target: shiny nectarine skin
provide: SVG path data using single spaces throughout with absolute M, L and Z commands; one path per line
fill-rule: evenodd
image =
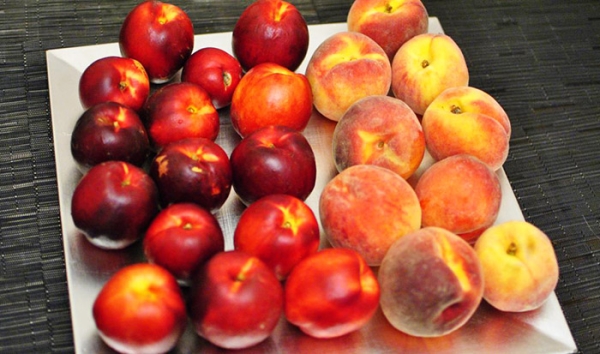
M 126 247 L 141 238 L 145 230 L 158 211 L 158 190 L 153 180 L 140 168 L 128 163 L 120 161 L 107 161 L 94 166 L 84 175 L 75 188 L 72 198 L 71 212 L 75 226 L 84 234 L 91 243 L 99 247 L 110 249 L 118 249 Z
M 234 234 L 234 248 L 251 254 L 259 258 L 273 269 L 279 280 L 285 279 L 296 264 L 309 255 L 314 253 L 318 250 L 320 242 L 319 225 L 315 216 L 310 207 L 301 200 L 290 195 L 279 194 L 265 196 L 250 204 L 248 208 L 243 211 L 237 224 Z
M 78 86 L 80 101 L 85 110 L 97 104 L 105 102 L 117 102 L 129 107 L 135 111 L 139 111 L 148 97 L 150 92 L 150 83 L 148 75 L 141 63 L 134 59 L 111 56 L 107 56 L 99 59 L 91 63 L 83 72 L 79 80 L 79 86 Z
M 187 82 L 180 82 L 166 85 L 161 87 L 151 95 L 144 106 L 143 115 L 152 144 L 158 150 L 170 143 L 187 138 L 205 138 L 215 142 L 220 129 L 219 114 L 214 106 L 208 93 L 199 85 Z
M 480 262 L 472 247 L 458 236 L 442 228 L 427 227 L 404 236 L 391 246 L 379 269 L 378 278 L 381 288 L 381 308 L 388 321 L 397 329 L 410 335 L 422 337 L 435 337 L 444 335 L 456 330 L 466 323 L 476 311 L 482 299 L 484 279 Z
M 194 46 L 194 30 L 192 21 L 182 9 L 172 4 L 154 0 L 142 2 L 132 9 L 123 22 L 119 34 L 119 45 L 121 53 L 124 57 L 133 58 L 139 61 L 146 70 L 151 82 L 159 84 L 169 81 L 184 64 L 191 54 Z
M 205 47 L 193 53 L 183 66 L 181 77 L 181 81 L 194 83 L 205 89 L 209 95 L 215 108 L 218 109 L 228 106 L 231 102 L 233 94 L 243 75 L 243 71 L 238 60 L 230 54 L 219 48 Z
M 172 203 L 187 202 L 195 203 L 210 211 L 214 211 L 220 208 L 228 198 L 232 184 L 232 175 L 231 168 L 227 154 L 221 147 L 211 140 L 203 138 L 188 138 L 171 143 L 164 147 L 152 160 L 149 173 L 158 186 L 162 206 L 166 206 Z
M 280 0 L 258 0 L 249 5 L 242 13 L 236 23 L 232 33 L 232 49 L 235 56 L 240 62 L 246 72 L 258 64 L 269 62 L 283 66 L 292 71 L 296 70 L 302 62 L 308 50 L 309 36 L 307 24 L 302 15 L 294 5 L 289 2 Z
M 371 319 L 378 307 L 380 292 L 379 284 L 371 269 L 359 254 L 349 249 L 341 248 L 329 248 L 318 252 L 304 259 L 292 270 L 285 284 L 285 314 L 288 321 L 297 326 L 305 333 L 311 336 L 319 338 L 329 338 L 338 337 L 359 329 Z
M 270 125 L 276 125 L 285 126 L 298 131 L 303 131 L 307 125 L 311 116 L 313 107 L 312 94 L 310 84 L 304 75 L 295 73 L 280 65 L 272 63 L 263 63 L 254 67 L 244 75 L 233 95 L 230 110 L 231 122 L 236 132 L 242 137 L 246 137 L 257 130 Z
M 176 279 L 164 269 L 156 265 L 145 263 L 138 263 L 121 269 L 111 277 L 98 294 L 93 305 L 93 317 L 101 338 L 112 348 L 121 353 L 165 353 L 175 347 L 187 324 L 186 308 L 184 299 Z
M 200 270 L 195 280 L 188 303 L 189 315 L 197 333 L 210 342 L 220 347 L 230 349 L 239 349 L 249 347 L 261 342 L 270 336 L 281 317 L 283 306 L 283 289 L 272 270 L 259 259 L 241 251 L 234 250 L 220 253 L 211 258 Z
M 233 173 L 233 188 L 241 200 L 248 205 L 262 197 L 272 194 L 287 194 L 305 200 L 313 190 L 316 182 L 316 164 L 314 152 L 307 139 L 298 131 L 282 126 L 268 126 L 258 130 L 241 141 L 233 150 L 231 154 L 231 166 Z
M 178 203 L 170 205 L 161 211 L 153 220 L 146 231 L 143 241 L 144 253 L 149 262 L 154 263 L 161 266 L 170 272 L 179 280 L 185 283 L 204 262 L 217 253 L 225 250 L 224 237 L 220 226 L 216 218 L 207 210 L 193 203 Z
M 82 171 L 86 171 L 91 167 L 102 162 L 113 160 L 128 162 L 137 166 L 141 166 L 145 163 L 149 153 L 150 144 L 146 128 L 138 115 L 133 109 L 115 102 L 106 102 L 95 105 L 84 112 L 78 119 L 71 135 L 71 152 L 74 159 Z

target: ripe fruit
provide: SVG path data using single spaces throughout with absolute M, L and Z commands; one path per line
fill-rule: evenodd
M 228 349 L 238 349 L 250 347 L 261 342 L 270 336 L 278 322 L 282 313 L 283 303 L 283 292 L 282 287 L 272 271 L 260 260 L 241 251 L 234 250 L 220 253 L 211 258 L 199 272 L 194 284 L 189 300 L 189 315 L 197 333 L 210 342 L 220 347 Z
M 211 98 L 213 105 L 217 109 L 227 106 L 231 103 L 233 93 L 241 79 L 243 75 L 243 71 L 238 60 L 226 52 L 217 48 L 207 47 L 194 52 L 184 65 L 182 71 L 181 82 L 187 82 L 194 83 L 205 89 Z
M 186 13 L 180 8 L 172 4 L 151 0 L 142 2 L 133 8 L 125 19 L 120 30 L 119 43 L 121 54 L 125 57 L 133 58 L 139 61 L 146 70 L 151 82 L 159 84 L 169 81 L 184 64 L 191 54 L 194 46 L 194 31 L 192 22 Z
M 314 253 L 318 250 L 320 242 L 319 226 L 316 218 L 310 207 L 301 200 L 293 196 L 281 194 L 276 194 L 263 197 L 252 203 L 242 213 L 234 232 L 234 249 L 244 251 L 259 258 L 274 271 L 278 279 L 284 280 L 296 264 L 309 255 Z
M 210 96 L 202 87 L 192 83 L 179 82 L 169 84 L 160 88 L 151 95 L 144 108 L 144 116 L 151 141 L 154 147 L 159 149 L 170 143 L 187 138 L 204 138 L 214 141 L 217 137 L 220 129 L 219 114 L 212 104 Z
M 469 241 L 474 241 L 480 233 L 495 222 L 500 211 L 502 192 L 498 177 L 489 167 L 478 159 L 469 155 L 460 154 L 452 156 L 436 162 L 427 169 L 420 177 L 415 187 L 415 191 L 422 209 L 422 226 L 437 226 L 457 234 Z
M 210 211 L 214 211 L 221 207 L 227 199 L 231 190 L 232 172 L 227 154 L 221 147 L 209 139 L 201 138 L 189 138 L 174 142 L 166 146 L 156 155 L 151 164 L 149 173 L 157 184 L 162 206 L 166 206 L 172 203 L 190 202 L 195 203 Z
M 310 84 L 304 75 L 295 73 L 279 65 L 271 63 L 263 63 L 252 68 L 241 80 L 233 95 L 230 111 L 233 127 L 240 136 L 245 137 L 259 129 L 271 125 L 279 125 L 289 127 L 301 132 L 307 125 L 312 114 L 313 104 Z
M 100 336 L 108 346 L 121 353 L 166 353 L 174 347 L 183 333 L 187 323 L 185 302 L 178 284 L 174 277 L 160 266 L 145 263 L 140 263 L 124 267 L 113 275 L 103 287 L 95 299 L 93 306 L 93 317 Z
M 378 266 L 389 248 L 395 241 L 403 236 L 420 228 L 421 224 L 421 208 L 415 192 L 408 182 L 397 174 L 387 169 L 372 165 L 355 165 L 344 170 L 327 183 L 320 196 L 319 203 L 320 218 L 327 240 L 335 247 L 349 248 L 358 252 L 370 266 Z
M 149 262 L 162 266 L 179 280 L 186 282 L 190 277 L 204 262 L 217 253 L 224 251 L 224 237 L 220 226 L 216 218 L 208 211 L 193 203 L 179 203 L 169 205 L 156 216 L 146 231 L 143 243 L 144 253 Z
M 233 150 L 231 154 L 231 165 L 233 176 L 233 188 L 241 200 L 248 205 L 262 197 L 272 194 L 288 194 L 304 200 L 308 197 L 314 188 L 316 181 L 316 163 L 314 153 L 306 138 L 300 133 L 290 128 L 279 126 L 267 126 L 253 133 L 241 141 Z
M 529 311 L 539 308 L 553 292 L 558 282 L 559 274 L 559 269 L 554 248 L 548 236 L 534 225 L 524 221 L 510 221 L 490 227 L 482 234 L 475 244 L 474 249 L 481 262 L 485 281 L 484 299 L 494 307 L 502 311 L 519 312 Z
M 335 127 L 332 139 L 334 161 L 338 172 L 358 164 L 371 164 L 386 168 L 395 172 L 403 178 L 408 179 L 415 172 L 422 162 L 425 151 L 425 140 L 422 127 L 414 112 L 402 101 L 388 96 L 378 95 L 372 95 L 355 102 L 344 114 Z
M 131 164 L 120 161 L 107 161 L 91 168 L 78 183 L 72 195 L 71 213 L 75 226 L 82 231 L 90 242 L 99 247 L 109 249 L 118 249 L 126 247 L 140 238 L 158 211 L 158 192 L 154 181 L 141 169 Z
M 379 269 L 378 278 L 381 288 L 381 299 L 380 303 L 382 311 L 392 326 L 405 333 L 420 337 L 437 337 L 453 332 L 465 324 L 475 312 L 482 300 L 484 279 L 480 262 L 474 250 L 466 241 L 445 229 L 434 227 L 426 227 L 402 237 L 392 245 L 386 254 Z
M 128 162 L 137 166 L 142 166 L 148 156 L 150 144 L 144 125 L 136 112 L 130 108 L 115 102 L 106 102 L 95 105 L 84 112 L 77 121 L 71 136 L 71 153 L 81 170 L 85 171 L 91 167 L 102 162 L 113 160 Z
M 149 78 L 143 66 L 136 60 L 129 58 L 124 58 L 113 56 L 109 56 L 97 60 L 91 63 L 83 72 L 79 80 L 79 86 L 78 86 L 80 101 L 85 110 L 97 104 L 105 102 L 117 102 L 129 107 L 138 112 L 142 107 L 148 96 L 150 91 L 150 85 Z
M 369 37 L 359 32 L 341 32 L 330 36 L 318 46 L 307 65 L 306 76 L 311 85 L 315 108 L 325 117 L 334 121 L 339 121 L 344 112 L 355 102 L 362 98 L 372 95 L 387 95 L 392 81 L 392 74 L 390 61 L 383 49 Z
M 294 5 L 288 2 L 279 0 L 257 0 L 245 9 L 237 21 L 232 34 L 232 46 L 234 54 L 240 62 L 246 72 L 258 64 L 269 62 L 283 66 L 292 71 L 297 69 L 306 55 L 308 49 L 309 35 L 307 24 L 301 14 Z
M 461 50 L 451 37 L 441 34 L 424 33 L 413 37 L 402 45 L 396 53 L 392 61 L 392 91 L 394 96 L 405 102 L 417 115 L 423 115 L 426 109 L 436 97 L 449 87 L 467 86 L 469 82 L 469 74 L 466 62 Z
M 377 280 L 372 271 L 359 254 L 352 250 L 341 248 L 329 248 L 316 253 L 302 260 L 292 271 L 288 277 L 284 287 L 285 301 L 285 314 L 288 321 L 297 326 L 305 333 L 311 336 L 319 338 L 329 338 L 338 337 L 359 329 L 371 319 L 378 307 L 379 302 L 380 290 Z
M 423 3 L 419 0 L 398 0 L 394 1 L 384 0 L 355 0 L 352 4 L 347 16 L 348 30 L 362 33 L 370 37 L 382 47 L 391 61 L 399 48 L 408 40 L 417 35 L 426 33 L 428 29 L 428 14 Z

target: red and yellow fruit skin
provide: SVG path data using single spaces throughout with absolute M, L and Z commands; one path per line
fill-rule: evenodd
M 293 72 L 282 66 L 272 63 L 263 63 L 254 67 L 244 75 L 233 94 L 230 110 L 232 124 L 235 130 L 241 137 L 245 137 L 262 128 L 273 125 L 284 126 L 301 132 L 306 128 L 312 114 L 313 102 L 310 84 L 304 75 Z
M 306 76 L 312 89 L 314 105 L 317 111 L 330 120 L 339 121 L 346 110 L 355 102 L 361 98 L 372 95 L 387 95 L 389 91 L 392 80 L 391 64 L 386 54 L 378 44 L 366 35 L 358 32 L 341 32 L 331 36 L 322 43 L 316 49 L 307 65 Z
M 306 334 L 318 338 L 330 338 L 339 337 L 359 329 L 371 319 L 378 307 L 380 292 L 379 284 L 371 269 L 360 255 L 354 251 L 343 248 L 329 248 L 318 252 L 304 259 L 292 270 L 285 284 L 285 314 L 288 321 L 297 326 Z
M 283 291 L 282 286 L 271 269 L 264 264 L 261 260 L 242 251 L 234 250 L 220 253 L 211 258 L 198 273 L 194 283 L 188 303 L 189 315 L 196 332 L 201 336 L 217 346 L 228 349 L 242 349 L 258 344 L 270 336 L 281 317 L 283 308 Z
M 470 319 L 477 309 L 483 297 L 484 277 L 479 259 L 471 246 L 460 237 L 444 229 L 435 227 L 425 227 L 398 240 L 388 251 L 379 269 L 378 278 L 381 288 L 381 308 L 385 316 L 393 327 L 407 334 L 420 337 L 439 337 L 450 333 L 461 327 Z
M 531 311 L 541 307 L 557 286 L 559 275 L 559 268 L 554 248 L 548 236 L 538 228 L 529 222 L 516 220 L 502 223 L 488 228 L 479 238 L 475 244 L 474 248 L 482 264 L 485 281 L 484 299 L 494 307 L 502 311 L 511 312 L 520 312 Z
M 408 40 L 417 35 L 427 33 L 429 20 L 427 11 L 421 0 L 355 0 L 352 4 L 347 16 L 348 30 L 363 33 L 371 38 L 382 47 L 391 61 L 399 48 Z
M 92 311 L 95 322 L 101 337 L 111 348 L 124 353 L 166 353 L 176 345 L 187 324 L 186 308 L 182 293 L 176 280 L 171 274 L 159 266 L 146 263 L 139 263 L 123 268 L 113 275 L 100 291 L 94 302 Z
M 506 160 L 508 155 L 511 131 L 511 123 L 505 111 L 493 97 L 480 89 L 465 86 L 449 88 L 443 91 L 428 107 L 423 115 L 422 122 L 428 149 L 434 159 L 439 160 L 458 154 L 468 154 L 476 157 L 487 164 L 494 171 L 498 170 Z
M 273 194 L 261 198 L 251 204 L 242 212 L 234 233 L 234 248 L 251 254 L 259 258 L 272 269 L 280 280 L 284 280 L 298 262 L 317 251 L 320 244 L 320 232 L 318 222 L 310 207 L 301 200 L 290 195 L 280 194 Z
M 157 84 L 164 83 L 172 79 L 176 72 L 182 68 L 185 62 L 191 55 L 194 45 L 194 30 L 192 21 L 182 9 L 175 5 L 154 0 L 142 2 L 131 10 L 122 24 L 119 36 L 119 45 L 121 53 L 124 57 L 133 58 L 139 61 L 146 70 L 151 82 Z

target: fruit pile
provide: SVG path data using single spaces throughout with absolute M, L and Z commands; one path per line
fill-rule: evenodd
M 197 334 L 218 347 L 236 349 L 254 346 L 270 336 L 282 317 L 308 335 L 317 338 L 335 338 L 357 330 L 369 322 L 379 307 L 391 325 L 406 334 L 422 337 L 442 336 L 461 328 L 472 316 L 483 299 L 500 311 L 522 312 L 539 308 L 554 290 L 558 280 L 558 266 L 552 245 L 545 233 L 525 221 L 496 222 L 503 197 L 497 172 L 508 156 L 511 128 L 508 116 L 493 96 L 470 86 L 468 68 L 460 47 L 447 35 L 428 33 L 428 13 L 420 1 L 355 0 L 348 14 L 348 31 L 330 35 L 310 56 L 305 74 L 295 72 L 307 55 L 309 36 L 307 24 L 295 6 L 282 0 L 257 0 L 245 9 L 232 32 L 232 54 L 209 46 L 195 51 L 192 20 L 176 5 L 151 0 L 140 3 L 124 19 L 119 38 L 121 56 L 107 56 L 88 65 L 79 81 L 80 100 L 85 110 L 75 125 L 71 139 L 71 154 L 84 174 L 73 192 L 71 213 L 75 225 L 93 245 L 106 249 L 122 249 L 140 241 L 147 261 L 119 270 L 104 286 L 94 302 L 93 315 L 100 337 L 119 352 L 163 353 L 174 348 L 190 320 Z M 314 151 L 302 132 L 316 114 L 335 123 L 330 154 L 337 172 L 320 193 L 318 215 L 304 202 L 314 189 L 317 172 Z M 234 250 L 225 250 L 224 234 L 215 216 L 233 190 L 244 206 L 233 235 Z M 222 109 L 230 110 L 231 124 L 240 139 L 229 156 L 217 143 Z M 421 171 L 425 157 L 434 162 Z

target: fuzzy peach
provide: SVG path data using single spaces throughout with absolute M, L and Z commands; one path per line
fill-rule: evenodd
M 351 166 L 359 164 L 372 164 L 389 169 L 399 174 L 402 178 L 406 179 L 414 173 L 421 163 L 425 152 L 425 140 L 421 124 L 412 110 L 402 101 L 388 96 L 374 95 L 361 99 L 353 104 L 345 113 L 335 127 L 332 140 L 334 160 L 337 170 L 341 171 Z
M 392 91 L 394 96 L 406 102 L 418 115 L 422 115 L 433 100 L 448 87 L 467 86 L 469 82 L 469 72 L 464 56 L 460 48 L 449 35 L 426 33 L 415 36 L 403 44 L 392 59 Z
M 397 51 L 406 41 L 415 36 L 420 34 L 427 33 L 428 27 L 428 14 L 426 8 L 420 0 L 355 0 L 350 8 L 347 19 L 348 27 L 349 31 L 354 31 L 362 33 L 370 37 L 382 47 L 388 56 L 391 61 Z
M 381 264 L 378 275 L 381 291 L 380 305 L 383 313 L 393 327 L 405 333 L 420 337 L 437 337 L 453 332 L 462 326 L 472 317 L 482 300 L 484 279 L 480 262 L 473 248 L 465 241 L 456 235 L 444 229 L 435 227 L 427 227 L 404 236 L 391 246 Z
M 390 61 L 382 48 L 374 41 L 366 35 L 356 32 L 341 32 L 331 36 L 318 46 L 307 65 L 306 76 L 312 88 L 314 106 L 323 116 L 334 121 L 338 121 L 349 106 L 361 98 L 371 95 L 386 95 L 389 91 L 392 78 Z
M 534 310 L 540 307 L 553 292 L 558 282 L 559 270 L 556 256 L 552 243 L 546 234 L 534 225 L 525 221 L 509 221 L 488 228 L 479 238 L 475 244 L 474 248 L 481 262 L 485 281 L 484 298 L 489 304 L 502 311 L 519 312 Z
M 494 170 L 500 169 L 508 155 L 511 130 L 511 123 L 506 113 L 500 104 L 489 94 L 477 88 L 465 86 L 449 88 L 436 97 L 426 110 L 422 119 L 422 123 L 429 151 L 434 159 L 439 160 L 449 156 L 464 153 L 476 156 Z
M 422 210 L 422 227 L 433 226 L 441 227 L 460 235 L 469 241 L 480 234 L 473 231 L 485 229 L 494 223 L 499 213 L 502 196 L 501 186 L 497 175 L 485 164 L 473 156 L 463 154 L 449 157 L 443 160 L 436 162 L 423 173 L 417 182 L 415 188 Z
M 321 194 L 319 202 L 319 215 L 327 240 L 335 247 L 344 247 L 352 249 L 360 254 L 370 266 L 376 266 L 380 264 L 388 249 L 395 241 L 404 235 L 419 229 L 421 221 L 421 209 L 416 194 L 408 182 L 392 171 L 378 166 L 370 165 L 355 165 L 346 169 L 333 178 L 324 188 Z

